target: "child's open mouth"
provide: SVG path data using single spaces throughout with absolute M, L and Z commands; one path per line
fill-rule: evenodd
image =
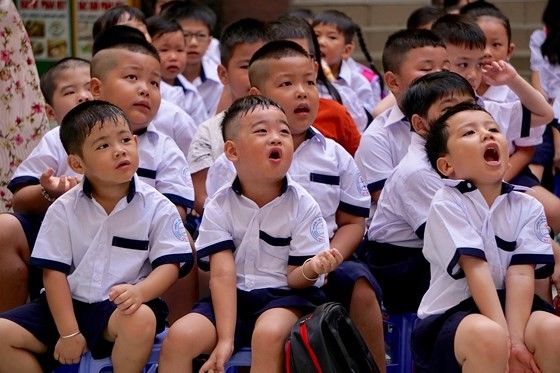
M 269 154 L 269 159 L 275 160 L 279 160 L 281 157 L 281 151 L 278 149 L 273 149 Z
M 294 111 L 296 114 L 303 113 L 309 113 L 309 106 L 306 104 L 299 104 Z
M 492 144 L 488 146 L 484 152 L 484 158 L 486 162 L 491 164 L 499 162 L 500 158 L 497 145 L 493 144 Z

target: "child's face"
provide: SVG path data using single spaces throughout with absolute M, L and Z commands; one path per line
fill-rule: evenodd
M 446 49 L 441 47 L 429 47 L 412 48 L 406 55 L 398 73 L 392 72 L 386 73 L 386 80 L 391 90 L 398 100 L 401 98 L 408 89 L 411 83 L 417 78 L 425 75 L 431 72 L 445 70 L 449 69 L 449 58 L 448 60 Z
M 459 74 L 467 80 L 475 91 L 478 88 L 482 81 L 482 70 L 484 55 L 484 51 L 479 49 L 471 49 L 448 44 L 447 47 L 447 52 L 451 63 L 449 71 Z
M 76 171 L 87 176 L 90 181 L 96 186 L 101 186 L 107 188 L 129 182 L 132 178 L 138 167 L 139 161 L 137 147 L 137 138 L 133 135 L 124 119 L 120 117 L 117 122 L 109 121 L 105 122 L 102 126 L 98 125 L 94 126 L 90 134 L 86 138 L 82 147 L 82 155 L 70 155 L 68 161 L 71 167 Z
M 437 160 L 438 170 L 451 179 L 464 179 L 472 181 L 479 188 L 485 184 L 493 184 L 501 182 L 509 166 L 509 157 L 507 141 L 498 126 L 490 115 L 482 111 L 462 111 L 447 120 L 448 133 L 447 154 Z
M 106 75 L 102 81 L 97 78 L 93 78 L 91 83 L 93 96 L 97 99 L 105 100 L 121 108 L 126 114 L 134 131 L 147 127 L 158 111 L 161 100 L 159 85 L 161 80 L 161 65 L 154 57 L 147 55 L 126 50 L 115 50 L 110 53 L 118 53 L 118 62 Z
M 347 44 L 345 41 L 344 35 L 335 25 L 321 23 L 313 27 L 318 40 L 320 48 L 321 56 L 329 66 L 339 67 L 342 60 L 348 58 L 351 54 L 353 47 L 352 43 Z
M 251 87 L 249 80 L 248 68 L 250 60 L 253 55 L 264 43 L 262 42 L 256 42 L 254 43 L 242 43 L 235 46 L 230 59 L 226 67 L 220 65 L 218 72 L 223 84 L 229 87 L 233 100 L 235 100 L 248 95 Z
M 278 60 L 270 60 L 268 66 L 268 76 L 260 90 L 260 93 L 278 102 L 285 110 L 292 135 L 300 135 L 306 132 L 316 118 L 318 110 L 319 98 L 316 82 L 317 69 L 316 64 L 311 59 L 301 56 L 295 56 L 282 58 Z
M 175 32 L 165 33 L 158 37 L 153 42 L 154 46 L 158 51 L 161 60 L 162 80 L 169 84 L 173 85 L 176 77 L 183 72 L 186 65 L 186 60 L 187 60 L 185 39 L 181 31 L 177 31 Z
M 81 67 L 68 68 L 60 72 L 57 77 L 56 88 L 54 91 L 52 99 L 52 106 L 48 104 L 46 106 L 49 117 L 54 119 L 59 125 L 67 113 L 81 102 L 88 101 L 93 99 L 90 89 L 90 70 L 88 66 L 79 66 Z
M 190 19 L 185 19 L 178 22 L 182 27 L 187 49 L 187 65 L 200 65 L 203 57 L 211 41 L 211 36 L 208 27 L 201 21 Z
M 293 142 L 285 113 L 274 107 L 266 108 L 261 107 L 247 113 L 239 118 L 239 124 L 238 133 L 235 139 L 227 141 L 224 149 L 229 159 L 233 161 L 240 176 L 247 177 L 256 177 L 261 180 L 276 181 L 284 178 L 291 164 L 293 153 Z
M 500 60 L 509 61 L 515 47 L 514 43 L 509 43 L 506 29 L 500 21 L 493 17 L 486 16 L 478 18 L 477 23 L 484 33 L 486 37 L 486 47 L 484 53 L 484 64 L 489 64 L 493 61 L 498 61 Z

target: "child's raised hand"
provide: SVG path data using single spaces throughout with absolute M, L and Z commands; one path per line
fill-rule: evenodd
M 56 360 L 62 364 L 75 364 L 79 363 L 81 357 L 87 350 L 87 344 L 83 335 L 81 333 L 68 338 L 59 338 L 55 346 L 53 356 Z
M 331 249 L 323 251 L 313 257 L 309 261 L 309 265 L 312 270 L 319 275 L 328 273 L 332 271 L 343 261 L 343 257 L 341 253 L 335 248 L 331 248 Z
M 54 169 L 49 168 L 41 174 L 40 179 L 40 184 L 47 192 L 51 197 L 56 198 L 60 196 L 69 190 L 80 182 L 80 178 L 67 176 L 62 175 L 59 177 L 54 176 Z
M 116 304 L 118 309 L 124 313 L 125 315 L 129 315 L 133 313 L 144 303 L 142 295 L 140 291 L 136 286 L 128 284 L 120 284 L 112 287 L 109 292 L 109 299 Z
M 514 79 L 518 74 L 514 67 L 506 61 L 501 60 L 499 61 L 494 61 L 490 64 L 486 65 L 482 68 L 483 75 L 482 76 L 484 81 L 489 85 L 504 85 Z

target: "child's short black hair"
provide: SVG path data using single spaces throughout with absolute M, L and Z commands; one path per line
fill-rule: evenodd
M 221 64 L 226 67 L 230 60 L 234 50 L 239 44 L 250 44 L 258 42 L 263 42 L 265 43 L 271 40 L 271 36 L 267 25 L 262 21 L 252 18 L 245 18 L 232 23 L 224 27 L 221 34 L 220 41 Z
M 339 31 L 344 35 L 344 39 L 346 44 L 352 43 L 354 37 L 356 33 L 356 25 L 353 20 L 344 13 L 340 11 L 336 10 L 326 10 L 315 15 L 313 19 L 312 26 L 314 27 L 320 24 L 331 25 L 335 25 L 338 31 Z
M 108 49 L 118 48 L 149 55 L 160 61 L 160 58 L 158 53 L 154 46 L 149 42 L 146 39 L 142 32 L 132 27 L 124 25 L 116 25 L 103 30 L 94 40 L 92 48 L 92 56 L 95 57 L 97 53 L 103 50 Z
M 432 26 L 432 31 L 438 35 L 446 44 L 450 44 L 459 47 L 470 49 L 475 49 L 484 50 L 486 46 L 486 38 L 484 33 L 482 30 L 473 19 L 465 15 L 457 14 L 446 14 L 438 19 Z
M 508 43 L 511 43 L 512 33 L 509 18 L 495 5 L 484 0 L 479 0 L 465 5 L 460 9 L 460 14 L 464 14 L 470 17 L 476 21 L 481 17 L 485 16 L 494 18 L 500 21 L 500 22 L 504 27 L 506 31 L 507 35 Z
M 267 43 L 255 52 L 249 63 L 249 79 L 252 86 L 259 87 L 267 76 L 267 69 L 259 69 L 255 68 L 259 61 L 270 60 L 277 60 L 288 57 L 295 57 L 297 56 L 307 58 L 311 60 L 311 57 L 307 51 L 297 43 L 287 40 L 277 40 Z
M 453 72 L 443 70 L 429 73 L 414 80 L 403 97 L 402 102 L 403 113 L 410 121 L 414 113 L 426 118 L 430 107 L 438 100 L 444 97 L 452 96 L 456 93 L 470 95 L 476 102 L 476 94 L 472 87 L 465 78 L 458 74 Z
M 432 24 L 440 17 L 444 15 L 445 13 L 444 9 L 438 6 L 434 5 L 426 5 L 415 10 L 410 14 L 407 20 L 406 29 L 416 29 L 423 28 L 425 25 Z
M 92 34 L 94 39 L 104 30 L 110 27 L 117 25 L 121 21 L 136 20 L 146 25 L 146 20 L 145 16 L 142 11 L 136 8 L 126 5 L 120 5 L 111 8 L 105 11 L 102 15 L 98 17 L 93 26 Z M 123 17 L 127 17 L 124 20 Z
M 60 138 L 65 150 L 69 154 L 83 155 L 82 148 L 86 138 L 90 135 L 93 128 L 98 125 L 102 127 L 105 123 L 110 122 L 116 123 L 119 121 L 124 121 L 130 129 L 130 124 L 124 112 L 116 106 L 108 102 L 100 100 L 93 100 L 81 103 L 69 111 L 63 119 L 60 125 Z
M 437 167 L 437 160 L 441 157 L 446 155 L 450 152 L 447 145 L 449 139 L 448 120 L 459 112 L 468 111 L 482 111 L 488 113 L 486 110 L 477 104 L 469 103 L 459 103 L 448 110 L 437 119 L 431 127 L 426 141 L 425 148 L 429 162 L 433 168 L 441 177 L 446 177 L 445 175 L 441 174 Z
M 194 20 L 202 22 L 207 27 L 210 34 L 212 33 L 216 25 L 217 19 L 215 12 L 211 8 L 204 4 L 196 1 L 171 1 L 162 8 L 160 15 L 164 18 L 177 21 L 179 23 L 184 20 Z
M 84 59 L 76 57 L 67 57 L 60 60 L 50 67 L 43 75 L 40 80 L 40 88 L 43 95 L 47 104 L 53 106 L 53 100 L 54 92 L 57 88 L 58 84 L 57 80 L 60 73 L 67 69 L 73 68 L 84 67 L 90 67 L 90 62 Z
M 249 95 L 235 101 L 225 112 L 224 117 L 221 124 L 224 141 L 230 140 L 236 138 L 239 127 L 238 121 L 240 117 L 252 112 L 257 108 L 261 108 L 268 109 L 274 106 L 284 113 L 282 106 L 272 99 L 261 95 Z
M 443 42 L 436 34 L 429 30 L 423 29 L 404 29 L 394 33 L 388 37 L 383 50 L 382 60 L 384 71 L 386 72 L 390 71 L 398 73 L 409 51 L 413 49 L 427 47 L 440 47 L 445 48 L 445 44 Z
M 147 19 L 147 28 L 148 32 L 153 40 L 157 39 L 165 34 L 179 32 L 182 34 L 183 31 L 181 27 L 176 21 L 172 20 L 166 19 L 160 16 L 153 16 Z

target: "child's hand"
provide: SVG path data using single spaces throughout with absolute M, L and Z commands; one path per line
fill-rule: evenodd
M 499 61 L 494 61 L 490 64 L 486 65 L 482 68 L 483 74 L 483 80 L 489 85 L 504 85 L 514 79 L 518 74 L 514 67 L 506 61 L 501 60 Z
M 87 350 L 87 345 L 84 337 L 81 333 L 72 337 L 63 339 L 60 337 L 55 346 L 53 357 L 62 364 L 74 364 L 79 363 L 81 357 Z
M 335 248 L 331 248 L 331 249 L 323 251 L 312 258 L 308 263 L 308 264 L 313 271 L 319 275 L 328 273 L 332 271 L 343 261 L 343 257 L 341 253 Z
M 234 348 L 233 343 L 227 342 L 218 342 L 208 359 L 202 366 L 198 373 L 204 373 L 208 372 L 213 373 L 224 372 L 225 370 L 224 366 L 231 356 Z
M 41 174 L 40 179 L 40 183 L 42 187 L 46 190 L 51 197 L 56 198 L 60 196 L 69 190 L 80 182 L 80 179 L 76 177 L 63 176 L 57 177 L 53 176 L 55 171 L 51 168 L 49 168 Z
M 518 372 L 526 372 L 541 373 L 541 372 L 537 365 L 531 352 L 529 352 L 527 348 L 523 342 L 519 341 L 511 341 L 511 346 L 508 364 L 509 372 L 513 373 Z
M 109 292 L 109 299 L 116 304 L 118 309 L 124 313 L 125 315 L 129 315 L 133 313 L 144 303 L 142 295 L 137 286 L 126 284 L 120 284 L 112 287 Z

